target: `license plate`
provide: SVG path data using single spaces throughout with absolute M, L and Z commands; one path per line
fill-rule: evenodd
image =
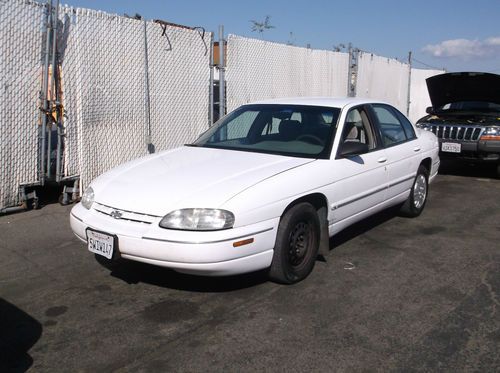
M 444 142 L 446 143 L 442 143 L 441 150 L 444 152 L 460 153 L 461 151 L 461 144 L 459 143 L 448 143 Z
M 87 236 L 88 250 L 96 254 L 101 255 L 109 259 L 111 259 L 113 255 L 114 245 L 114 236 L 104 233 L 95 231 L 88 229 L 87 232 Z

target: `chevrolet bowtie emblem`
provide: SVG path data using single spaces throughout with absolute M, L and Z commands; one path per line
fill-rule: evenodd
M 114 210 L 110 213 L 110 216 L 116 219 L 121 219 L 122 215 L 122 213 L 120 211 Z

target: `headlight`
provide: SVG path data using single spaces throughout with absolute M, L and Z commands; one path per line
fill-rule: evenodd
M 487 140 L 485 141 L 491 140 L 496 141 L 500 141 L 500 127 L 487 127 L 483 133 L 480 139 L 481 140 Z
M 176 210 L 166 215 L 160 222 L 160 227 L 169 229 L 186 230 L 194 230 L 207 231 L 227 229 L 232 227 L 234 223 L 234 215 L 229 211 L 217 209 L 190 208 L 186 209 Z
M 92 188 L 90 187 L 88 187 L 83 194 L 81 200 L 82 205 L 87 209 L 90 209 L 94 201 L 94 192 Z

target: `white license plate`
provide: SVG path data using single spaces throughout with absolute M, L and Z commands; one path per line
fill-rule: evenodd
M 444 152 L 460 153 L 461 151 L 461 144 L 459 143 L 448 143 L 444 142 L 441 146 L 441 150 Z
M 87 238 L 88 250 L 96 254 L 101 255 L 109 259 L 111 259 L 113 255 L 114 245 L 114 237 L 110 235 L 88 229 L 87 232 Z

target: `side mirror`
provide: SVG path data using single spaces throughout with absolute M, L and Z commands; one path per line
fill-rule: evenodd
M 366 153 L 370 150 L 369 149 L 368 145 L 363 143 L 350 141 L 349 141 L 342 143 L 341 148 L 339 153 L 340 157 L 344 157 L 353 156 Z
M 430 115 L 434 114 L 434 111 L 432 106 L 426 108 L 426 113 L 428 114 L 432 114 Z

